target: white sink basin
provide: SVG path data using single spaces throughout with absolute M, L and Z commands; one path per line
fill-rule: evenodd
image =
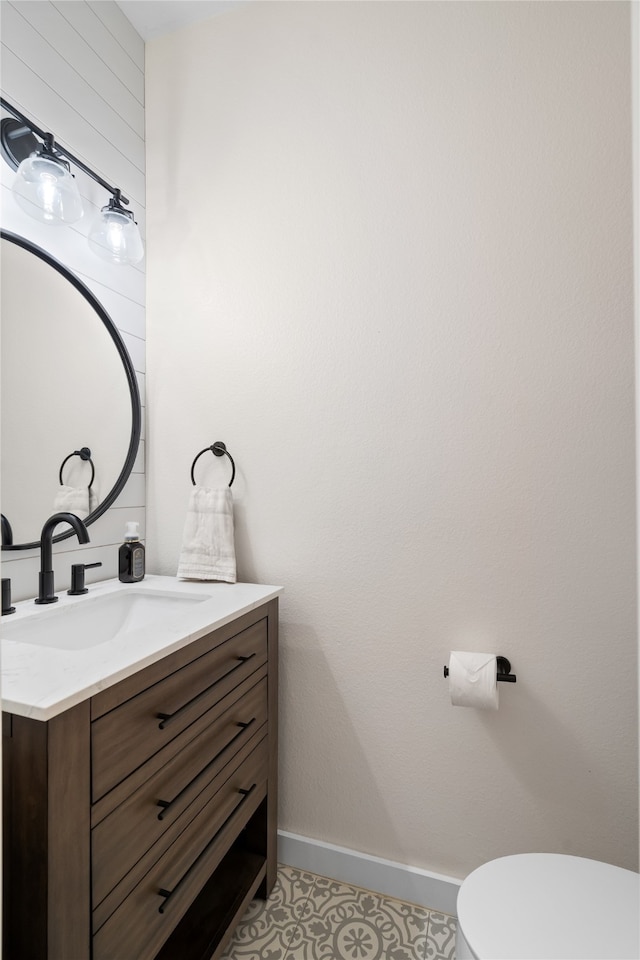
M 158 622 L 178 617 L 195 603 L 206 601 L 209 596 L 189 591 L 154 591 L 128 586 L 103 596 L 78 598 L 74 603 L 54 604 L 13 622 L 7 618 L 3 618 L 0 629 L 2 639 L 63 650 L 81 650 L 97 646 Z

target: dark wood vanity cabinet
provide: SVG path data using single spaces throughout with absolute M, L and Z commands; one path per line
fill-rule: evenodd
M 267 897 L 276 878 L 277 757 L 277 599 L 271 600 L 46 722 L 3 714 L 4 873 L 3 960 L 211 960 L 220 956 L 239 917 L 253 896 Z

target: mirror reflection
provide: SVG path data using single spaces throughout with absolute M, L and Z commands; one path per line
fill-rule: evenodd
M 113 324 L 85 287 L 69 274 L 47 261 L 37 248 L 24 249 L 12 235 L 4 233 L 1 242 L 1 466 L 2 528 L 4 549 L 38 542 L 43 524 L 52 513 L 63 508 L 79 514 L 89 524 L 106 510 L 128 478 L 136 454 L 140 428 L 139 397 L 131 362 Z

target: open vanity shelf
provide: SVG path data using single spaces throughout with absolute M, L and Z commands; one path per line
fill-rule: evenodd
M 8 713 L 3 714 L 4 810 L 4 959 L 11 960 L 211 960 L 220 956 L 240 916 L 253 896 L 267 897 L 276 878 L 277 730 L 277 662 L 278 602 L 276 597 L 45 721 Z

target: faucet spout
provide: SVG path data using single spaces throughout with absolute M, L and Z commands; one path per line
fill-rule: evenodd
M 35 603 L 42 604 L 57 602 L 58 598 L 54 593 L 54 575 L 52 557 L 52 543 L 54 530 L 57 525 L 64 522 L 71 525 L 80 543 L 88 543 L 90 539 L 86 526 L 80 518 L 71 512 L 60 512 L 50 516 L 43 526 L 40 540 L 41 560 L 41 567 L 39 575 L 39 593 Z

